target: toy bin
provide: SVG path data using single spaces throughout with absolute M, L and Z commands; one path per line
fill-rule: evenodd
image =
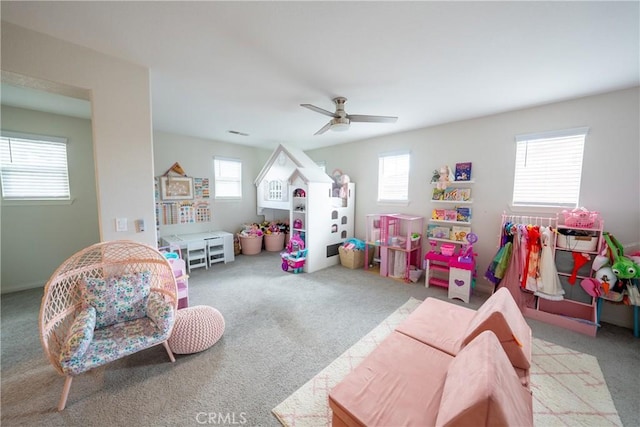
M 558 233 L 556 245 L 558 248 L 569 249 L 575 251 L 595 252 L 597 248 L 598 238 L 597 236 L 573 235 L 566 235 L 561 232 L 565 230 L 560 230 L 562 231 Z
M 454 244 L 447 243 L 443 243 L 440 247 L 441 253 L 446 256 L 452 256 L 454 253 L 456 245 Z
M 262 249 L 263 236 L 250 236 L 252 237 L 239 236 L 241 251 L 243 255 L 255 255 L 260 253 Z
M 360 250 L 346 249 L 341 246 L 338 248 L 339 252 L 340 261 L 342 266 L 352 269 L 356 269 L 363 268 L 364 264 L 364 251 Z
M 569 227 L 586 228 L 593 228 L 599 220 L 599 212 L 595 211 L 590 211 L 584 208 L 577 208 L 570 211 L 566 210 L 562 211 L 564 219 L 564 224 Z

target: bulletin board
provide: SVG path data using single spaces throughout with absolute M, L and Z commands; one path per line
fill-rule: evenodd
M 158 225 L 167 225 L 211 222 L 210 191 L 209 178 L 184 177 L 171 179 L 181 179 L 185 182 L 192 182 L 192 193 L 187 195 L 191 197 L 167 197 L 167 193 L 165 189 L 165 181 L 168 177 L 164 176 L 155 178 L 156 221 Z

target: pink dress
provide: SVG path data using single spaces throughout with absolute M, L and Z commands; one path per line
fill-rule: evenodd
M 524 287 L 528 290 L 534 292 L 538 289 L 537 283 L 539 272 L 540 251 L 541 247 L 540 242 L 540 231 L 539 226 L 530 226 L 528 229 L 528 257 L 526 267 L 525 276 L 523 279 Z

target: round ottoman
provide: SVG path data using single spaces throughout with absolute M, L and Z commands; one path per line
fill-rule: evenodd
M 224 319 L 220 312 L 214 308 L 209 306 L 199 305 L 178 310 L 172 333 L 168 341 L 169 346 L 174 353 L 179 354 L 187 354 L 199 352 L 207 349 L 217 342 L 224 333 L 225 325 Z

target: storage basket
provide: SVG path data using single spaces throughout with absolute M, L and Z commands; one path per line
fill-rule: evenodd
M 342 266 L 352 269 L 358 269 L 364 267 L 364 251 L 358 250 L 346 250 L 341 245 L 338 249 L 339 251 L 339 255 Z
M 250 236 L 252 237 L 239 236 L 241 247 L 241 251 L 243 255 L 255 255 L 261 253 L 262 248 L 263 236 Z
M 265 248 L 266 251 L 273 252 L 278 252 L 283 250 L 285 243 L 285 233 L 272 233 L 270 234 L 266 234 L 263 236 Z
M 596 223 L 599 219 L 599 212 L 595 211 L 590 211 L 584 208 L 577 208 L 571 211 L 564 210 L 562 213 L 564 217 L 564 224 L 569 227 L 588 228 L 593 228 Z
M 556 246 L 559 248 L 572 249 L 570 250 L 576 251 L 595 252 L 597 247 L 598 239 L 596 236 L 583 236 L 565 235 L 560 233 L 558 234 Z
M 455 244 L 446 243 L 442 243 L 440 247 L 441 253 L 446 256 L 451 256 L 454 254 L 455 248 Z

